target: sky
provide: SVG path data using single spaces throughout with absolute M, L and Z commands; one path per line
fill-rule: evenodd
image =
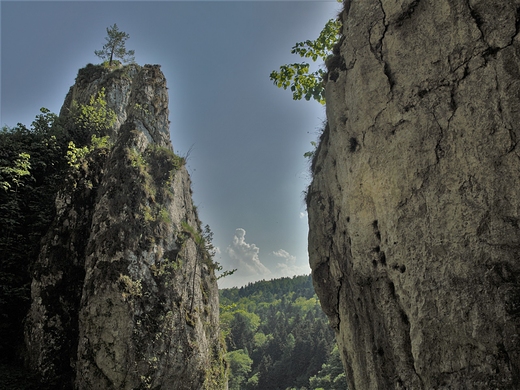
M 94 53 L 105 44 L 106 28 L 116 23 L 120 30 L 130 34 L 125 47 L 134 50 L 137 64 L 160 64 L 169 88 L 170 132 L 175 152 L 188 157 L 187 166 L 192 179 L 193 197 L 203 224 L 208 224 L 214 233 L 213 244 L 217 249 L 215 259 L 225 270 L 238 269 L 234 274 L 219 280 L 219 288 L 241 286 L 254 281 L 310 273 L 307 250 L 307 217 L 303 194 L 310 181 L 309 163 L 303 154 L 313 149 L 311 142 L 317 140 L 325 118 L 325 108 L 315 101 L 294 101 L 290 92 L 275 87 L 268 75 L 282 65 L 302 60 L 289 52 L 296 42 L 316 39 L 327 20 L 337 16 L 341 5 L 334 0 L 328 1 L 1 1 L 0 125 L 12 127 L 19 122 L 29 126 L 42 106 L 58 113 L 79 69 L 90 63 L 102 62 Z

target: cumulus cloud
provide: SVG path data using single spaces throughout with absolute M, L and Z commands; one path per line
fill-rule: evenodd
M 283 249 L 278 250 L 267 254 L 268 259 L 266 263 L 269 268 L 260 260 L 260 248 L 253 243 L 246 242 L 246 231 L 239 227 L 235 232 L 232 242 L 226 249 L 222 251 L 224 256 L 224 265 L 226 269 L 238 269 L 234 274 L 219 280 L 219 288 L 227 288 L 235 286 L 240 286 L 263 279 L 269 280 L 273 278 L 288 277 L 310 273 L 310 269 L 308 265 L 299 265 L 296 257 Z
M 247 243 L 245 240 L 246 231 L 241 228 L 236 229 L 232 244 L 227 247 L 226 251 L 231 261 L 233 268 L 237 268 L 237 275 L 246 276 L 266 276 L 271 273 L 268 268 L 263 265 L 259 258 L 259 248 L 254 244 Z
M 296 260 L 297 258 L 281 248 L 280 250 L 272 252 L 272 256 L 273 255 L 284 260 L 276 265 L 277 271 L 277 275 L 282 276 L 292 276 L 296 275 L 309 274 L 310 270 L 309 266 L 303 265 L 297 265 Z
M 296 257 L 292 255 L 291 255 L 286 251 L 282 249 L 279 250 L 271 253 L 274 255 L 274 256 L 282 258 L 288 263 L 295 264 L 296 260 Z
M 300 215 L 300 219 L 306 218 L 308 214 L 306 210 L 305 212 L 300 212 L 299 217 Z

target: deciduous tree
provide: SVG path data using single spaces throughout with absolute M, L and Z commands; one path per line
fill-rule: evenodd
M 321 68 L 313 72 L 309 71 L 311 66 L 309 62 L 295 63 L 281 66 L 279 71 L 271 71 L 270 78 L 277 87 L 285 89 L 289 88 L 292 91 L 294 100 L 300 100 L 304 98 L 307 100 L 313 99 L 323 104 L 325 103 L 323 80 L 327 72 L 325 69 Z M 292 48 L 291 53 L 300 55 L 303 58 L 310 58 L 314 63 L 319 59 L 324 62 L 332 53 L 334 46 L 338 41 L 341 25 L 341 21 L 337 19 L 330 19 L 326 24 L 317 39 L 313 41 L 309 40 L 297 43 Z

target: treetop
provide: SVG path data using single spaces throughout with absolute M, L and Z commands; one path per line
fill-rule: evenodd
M 120 59 L 126 63 L 130 62 L 134 62 L 134 50 L 127 50 L 125 46 L 125 41 L 130 38 L 129 34 L 119 30 L 117 24 L 113 24 L 115 25 L 106 28 L 108 36 L 104 39 L 108 42 L 103 46 L 102 50 L 95 50 L 94 52 L 96 55 L 104 60 L 109 62 L 108 66 L 111 66 L 113 61 L 114 57 Z

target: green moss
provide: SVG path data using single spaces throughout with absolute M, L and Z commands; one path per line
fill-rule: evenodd
M 155 217 L 152 213 L 152 208 L 149 206 L 144 206 L 142 211 L 143 213 L 144 221 L 147 222 L 155 222 L 156 218 Z
M 138 168 L 140 174 L 143 175 L 147 173 L 147 164 L 145 159 L 143 155 L 133 148 L 129 149 L 128 150 L 128 156 L 131 162 L 131 166 L 135 168 Z
M 141 297 L 143 288 L 140 280 L 133 280 L 130 276 L 126 275 L 120 274 L 118 281 L 119 287 L 122 293 L 122 298 L 126 299 L 130 297 Z
M 150 168 L 145 155 L 140 153 L 137 149 L 133 148 L 127 148 L 127 156 L 130 161 L 130 165 L 135 168 L 140 178 L 147 198 L 154 202 L 157 191 L 152 175 L 150 173 Z
M 177 156 L 170 148 L 154 145 L 149 145 L 145 152 L 146 157 L 150 164 L 150 169 L 158 186 L 165 188 L 170 188 L 175 172 L 179 170 L 185 163 L 184 158 Z
M 184 164 L 184 160 L 176 155 L 168 148 L 155 145 L 149 145 L 142 153 L 134 147 L 126 147 L 125 153 L 130 165 L 136 172 L 140 180 L 140 187 L 144 192 L 144 197 L 140 198 L 140 204 L 139 208 L 144 224 L 153 229 L 153 235 L 162 237 L 169 233 L 172 222 L 169 210 L 166 208 L 167 203 L 173 199 L 173 193 L 171 187 L 175 173 Z M 135 136 L 136 130 L 130 132 L 130 137 Z
M 160 223 L 167 224 L 171 224 L 172 220 L 169 212 L 166 208 L 162 207 L 158 210 L 157 219 Z
M 170 260 L 166 259 L 163 259 L 156 264 L 153 264 L 150 268 L 154 276 L 157 277 L 169 276 L 173 274 L 177 270 L 181 267 L 183 263 L 181 259 Z
M 205 373 L 205 378 L 203 386 L 203 390 L 222 390 L 227 389 L 228 366 L 224 357 L 226 353 L 225 343 L 223 334 L 220 333 L 218 344 L 213 345 L 211 358 L 209 366 Z
M 171 186 L 175 174 L 185 163 L 184 159 L 176 155 L 168 148 L 150 144 L 142 154 L 134 148 L 127 148 L 127 155 L 131 163 L 131 166 L 137 169 L 144 185 L 148 196 L 155 200 L 155 195 L 160 191 L 163 199 L 172 196 L 171 190 Z

